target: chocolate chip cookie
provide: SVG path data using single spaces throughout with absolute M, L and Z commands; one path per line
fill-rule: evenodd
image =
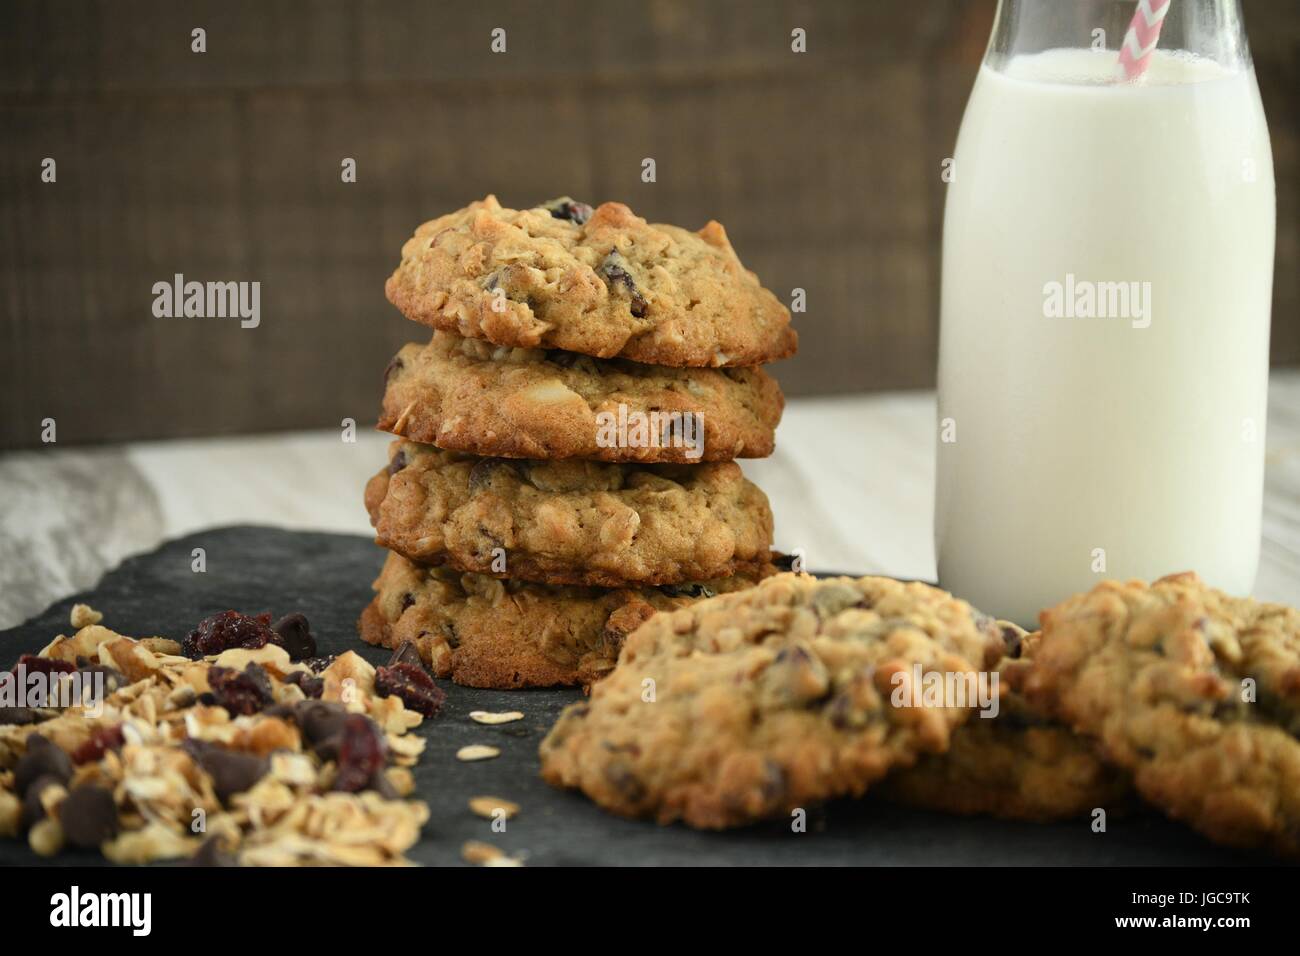
M 739 594 L 722 596 L 670 614 L 657 615 L 627 638 L 616 670 L 593 687 L 589 701 L 568 706 L 541 746 L 542 776 L 554 785 L 577 788 L 608 810 L 628 816 L 651 816 L 663 823 L 679 820 L 700 828 L 723 828 L 783 814 L 838 795 L 860 795 L 893 768 L 911 764 L 920 754 L 946 751 L 954 729 L 972 715 L 975 701 L 944 695 L 932 699 L 922 690 L 935 681 L 967 686 L 1000 658 L 1004 642 L 996 622 L 935 587 L 880 578 L 816 580 L 804 575 L 781 574 Z
M 950 749 L 945 754 L 921 756 L 915 766 L 892 773 L 881 785 L 882 794 L 893 801 L 949 813 L 1038 821 L 1049 821 L 1085 816 L 1097 807 L 1110 811 L 1126 809 L 1132 795 L 1128 774 L 1105 763 L 1094 740 L 1073 733 L 1030 703 L 1022 691 L 1039 635 L 1026 635 L 1013 625 L 1002 623 L 1004 635 L 1010 637 L 1007 656 L 998 664 L 1000 695 L 998 716 L 991 718 L 972 718 L 954 730 Z
M 620 587 L 679 583 L 731 576 L 743 565 L 769 562 L 773 520 L 766 496 L 731 462 L 696 465 L 623 465 L 574 460 L 544 461 L 477 457 L 413 442 L 393 442 L 388 466 L 369 480 L 365 499 L 379 544 L 419 563 L 447 564 L 456 569 L 544 583 Z
M 1260 846 L 1293 855 L 1300 851 L 1300 614 L 1293 608 L 1227 596 L 1187 572 L 1147 583 L 1108 581 L 1041 614 L 1042 637 L 1027 684 L 1028 691 L 1075 728 L 1100 741 L 1107 759 L 1132 772 L 1137 791 L 1147 801 L 1214 840 L 1236 846 Z
M 787 309 L 740 263 L 721 225 L 711 221 L 697 233 L 670 225 L 651 225 L 620 203 L 609 202 L 594 209 L 567 199 L 525 210 L 505 209 L 491 195 L 465 208 L 422 224 L 403 247 L 401 263 L 386 284 L 386 296 L 409 320 L 508 347 L 561 349 L 606 358 L 619 356 L 641 362 L 669 366 L 716 367 L 755 365 L 791 356 L 798 346 Z
M 673 369 L 617 360 L 604 361 L 569 352 L 499 348 L 479 340 L 439 332 L 428 345 L 409 344 L 389 364 L 379 428 L 411 439 L 484 456 L 544 459 L 577 458 L 615 462 L 660 462 L 693 463 L 768 456 L 774 448 L 774 432 L 785 402 L 776 381 L 761 369 Z
M 467 686 L 504 689 L 589 684 L 613 669 L 625 636 L 657 612 L 679 608 L 714 594 L 751 587 L 763 575 L 773 573 L 771 566 L 717 581 L 636 589 L 612 589 L 545 585 L 416 565 L 397 554 L 390 554 L 374 586 L 377 595 L 358 621 L 360 634 L 366 642 L 393 648 L 411 640 L 434 674 Z

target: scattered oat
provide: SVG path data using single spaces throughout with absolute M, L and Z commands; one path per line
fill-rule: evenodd
M 498 847 L 479 841 L 468 841 L 462 845 L 462 858 L 468 863 L 483 866 L 494 866 L 519 867 L 523 865 L 521 861 L 508 855 Z
M 75 604 L 71 610 L 70 617 L 70 625 L 77 630 L 87 626 L 99 624 L 103 620 L 103 615 L 86 604 Z
M 503 812 L 506 819 L 511 819 L 519 812 L 520 807 L 517 803 L 501 798 L 490 796 L 480 796 L 469 799 L 469 807 L 476 815 L 489 819 L 494 819 L 498 811 Z
M 499 712 L 491 712 L 476 710 L 469 713 L 470 718 L 478 723 L 492 725 L 508 723 L 522 719 L 525 715 L 519 711 Z
M 477 745 L 468 745 L 459 749 L 456 754 L 457 759 L 463 761 L 475 761 L 492 759 L 500 755 L 500 749 L 489 745 L 475 744 Z
M 218 836 L 229 855 L 241 865 L 403 865 L 429 815 L 423 801 L 394 799 L 414 791 L 412 771 L 426 740 L 408 732 L 424 720 L 397 698 L 374 695 L 373 668 L 353 652 L 342 655 L 322 675 L 319 702 L 308 702 L 300 681 L 289 680 L 291 673 L 305 669 L 274 644 L 255 649 L 229 648 L 214 658 L 196 661 L 177 654 L 181 646 L 165 638 L 132 639 L 101 625 L 102 615 L 82 605 L 71 613 L 76 635 L 56 637 L 38 656 L 82 670 L 92 666 L 117 672 L 95 709 L 83 700 L 65 707 L 30 709 L 31 722 L 0 724 L 0 837 L 26 839 L 36 853 L 56 855 L 67 841 L 60 818 L 68 793 L 88 784 L 110 794 L 115 836 L 99 846 L 105 858 L 118 863 L 145 863 L 193 856 L 207 840 Z M 373 732 L 386 787 L 378 788 L 373 778 L 349 781 L 343 790 L 337 753 L 329 744 L 341 731 L 330 722 L 355 719 L 348 714 L 364 715 Z M 32 776 L 14 773 L 21 763 L 32 765 L 38 746 L 62 750 L 67 769 L 61 782 L 45 784 L 36 798 L 45 817 L 23 828 L 24 794 L 17 784 Z M 260 675 L 246 687 L 210 679 L 214 665 L 244 672 L 255 665 Z M 302 706 L 314 707 L 313 738 L 302 726 Z M 205 817 L 205 836 L 197 837 L 191 829 L 197 810 Z

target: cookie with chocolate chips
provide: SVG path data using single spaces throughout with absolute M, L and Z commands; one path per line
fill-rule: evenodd
M 567 707 L 541 746 L 542 776 L 554 785 L 579 789 L 608 811 L 707 828 L 723 828 L 788 813 L 837 796 L 860 795 L 895 767 L 910 765 L 920 754 L 945 752 L 955 729 L 973 715 L 977 701 L 937 700 L 910 691 L 935 678 L 968 684 L 1000 658 L 1005 644 L 996 623 L 945 592 L 926 585 L 871 577 L 821 580 L 783 573 L 739 594 L 725 595 L 652 619 L 627 638 L 616 670 L 592 688 L 590 700 Z
M 734 462 L 681 465 L 630 465 L 573 460 L 543 461 L 478 457 L 399 440 L 390 447 L 390 463 L 369 480 L 365 499 L 379 544 L 419 563 L 451 566 L 458 570 L 546 583 L 616 587 L 681 583 L 730 576 L 747 565 L 768 562 L 774 522 L 766 496 L 746 478 Z
M 439 331 L 427 345 L 409 344 L 388 365 L 379 428 L 393 434 L 445 448 L 490 457 L 546 459 L 581 458 L 601 461 L 694 463 L 768 456 L 774 448 L 774 434 L 785 400 L 775 380 L 761 368 L 677 369 L 618 360 L 601 360 L 571 352 L 505 348 Z M 687 423 L 696 430 L 677 441 L 609 441 L 602 438 L 602 422 L 654 420 Z
M 595 208 L 564 198 L 527 210 L 504 209 L 492 195 L 420 226 L 403 247 L 401 262 L 386 284 L 386 296 L 408 318 L 435 328 L 513 348 L 554 348 L 605 358 L 620 357 L 651 364 L 684 367 L 751 366 L 791 356 L 798 346 L 788 310 L 740 263 L 721 224 L 712 221 L 696 233 L 673 225 L 649 224 L 621 203 L 609 202 Z
M 1140 797 L 1215 841 L 1237 846 L 1262 847 L 1293 856 L 1300 851 L 1300 610 L 1231 596 L 1206 586 L 1196 575 L 1184 572 L 1151 583 L 1107 581 L 1041 614 L 1042 635 L 1026 685 L 1035 702 L 1099 743 L 1108 760 L 1130 772 Z
M 680 608 L 713 594 L 748 588 L 775 569 L 765 565 L 728 578 L 705 582 L 699 591 L 650 587 L 620 589 L 540 584 L 417 565 L 391 552 L 374 586 L 377 594 L 360 618 L 359 631 L 364 641 L 394 649 L 410 641 L 434 674 L 467 686 L 505 689 L 590 684 L 613 669 L 625 636 L 658 612 Z

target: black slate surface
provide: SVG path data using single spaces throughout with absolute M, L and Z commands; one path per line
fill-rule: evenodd
M 1272 862 L 1269 858 L 1222 849 L 1155 815 L 1110 820 L 1108 833 L 1094 834 L 1086 822 L 1040 825 L 952 817 L 894 807 L 875 800 L 838 801 L 810 813 L 808 832 L 795 834 L 784 821 L 723 833 L 700 833 L 681 826 L 666 827 L 609 816 L 578 794 L 555 791 L 538 778 L 537 745 L 563 705 L 582 696 L 578 691 L 484 691 L 442 682 L 449 698 L 443 714 L 418 728 L 429 742 L 416 770 L 417 794 L 430 804 L 431 818 L 410 857 L 426 864 L 457 864 L 464 840 L 483 839 L 525 858 L 528 865 L 925 865 L 1048 864 L 1052 865 L 1229 864 Z M 307 614 L 324 654 L 353 648 L 375 664 L 388 654 L 359 642 L 354 624 L 384 557 L 368 538 L 242 526 L 206 531 L 171 542 L 108 573 L 93 591 L 64 599 L 30 622 L 0 633 L 0 663 L 7 667 L 22 652 L 35 652 L 57 634 L 67 632 L 71 605 L 86 601 L 105 614 L 105 624 L 126 635 L 183 637 L 201 618 L 220 610 Z M 481 794 L 503 797 L 521 804 L 522 812 L 500 834 L 466 808 L 468 799 Z M 100 859 L 94 854 L 65 853 L 51 861 L 41 860 L 16 841 L 0 841 L 0 864 L 94 864 Z M 466 716 L 474 709 L 523 711 L 525 720 L 495 727 L 476 724 Z M 453 757 L 458 747 L 485 742 L 503 750 L 496 760 L 462 764 Z M 193 548 L 205 549 L 207 572 L 191 571 Z

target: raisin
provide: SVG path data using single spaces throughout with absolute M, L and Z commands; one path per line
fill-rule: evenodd
M 76 671 L 76 666 L 70 662 L 28 654 L 23 654 L 11 672 L 17 674 L 20 667 L 28 674 L 37 673 L 47 675 L 58 673 L 72 673 Z
M 273 702 L 272 686 L 265 670 L 257 663 L 250 663 L 241 671 L 225 667 L 214 666 L 209 669 L 208 680 L 215 702 L 233 715 L 249 715 L 258 712 Z
M 347 792 L 360 792 L 368 787 L 375 773 L 381 771 L 386 763 L 386 744 L 376 725 L 368 717 L 358 714 L 350 714 L 344 719 L 338 750 L 338 770 L 334 785 L 335 790 Z
M 306 617 L 300 613 L 293 613 L 282 618 L 274 625 L 273 630 L 279 637 L 279 642 L 289 654 L 291 660 L 296 661 L 315 657 L 317 653 L 317 644 Z
M 394 664 L 377 668 L 375 682 L 376 691 L 381 697 L 396 696 L 409 708 L 427 716 L 434 716 L 439 712 L 447 696 L 434 682 L 432 677 L 418 664 L 407 662 L 399 662 Z
M 697 583 L 665 585 L 660 586 L 660 591 L 669 597 L 708 598 L 715 596 L 715 591 L 706 585 Z
M 569 197 L 565 196 L 545 202 L 542 206 L 555 218 L 574 222 L 579 225 L 583 224 L 589 219 L 593 212 L 593 208 L 588 204 L 576 201 Z
M 78 747 L 71 755 L 72 762 L 77 765 L 98 762 L 110 750 L 119 750 L 125 743 L 121 724 L 104 727 L 100 727 L 93 730 L 89 738 Z
M 600 269 L 611 289 L 616 284 L 622 285 L 629 296 L 631 314 L 638 318 L 646 316 L 648 303 L 638 288 L 632 275 L 627 260 L 616 250 L 612 250 L 602 263 Z
M 400 355 L 395 355 L 385 368 L 383 380 L 386 385 L 393 373 L 404 368 L 404 362 Z
M 391 477 L 406 467 L 408 463 L 407 457 L 404 449 L 399 449 L 390 461 L 387 467 L 387 474 Z
M 230 648 L 257 649 L 269 643 L 281 644 L 282 640 L 270 626 L 270 614 L 262 614 L 255 617 L 229 610 L 206 618 L 182 641 L 182 652 L 188 657 L 195 660 L 208 656 L 217 655 Z

